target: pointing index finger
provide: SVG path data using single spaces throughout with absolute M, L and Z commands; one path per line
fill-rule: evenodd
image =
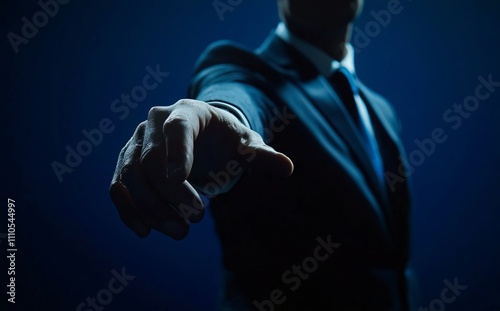
M 165 138 L 167 159 L 167 178 L 171 184 L 179 184 L 186 180 L 190 173 L 193 163 L 193 155 L 194 143 L 200 132 L 202 132 L 211 120 L 211 113 L 207 105 L 202 102 L 194 100 L 181 100 L 174 105 L 172 112 L 163 124 L 163 134 Z

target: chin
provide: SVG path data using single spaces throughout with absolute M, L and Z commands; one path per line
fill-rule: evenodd
M 308 5 L 301 8 L 294 13 L 301 19 L 315 28 L 327 29 L 333 27 L 338 27 L 341 25 L 345 25 L 354 21 L 361 11 L 362 5 L 362 1 L 357 0 L 343 1 L 331 1 L 317 0 L 315 1 L 311 1 Z

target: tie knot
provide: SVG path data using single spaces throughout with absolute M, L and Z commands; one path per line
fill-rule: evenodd
M 332 74 L 331 79 L 331 80 L 333 84 L 340 88 L 349 88 L 352 92 L 355 95 L 359 93 L 358 91 L 358 87 L 355 81 L 355 78 L 345 67 L 341 66 Z

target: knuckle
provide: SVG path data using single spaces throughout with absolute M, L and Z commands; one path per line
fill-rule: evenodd
M 188 108 L 192 110 L 202 110 L 204 109 L 209 105 L 204 102 L 196 100 L 190 99 L 181 99 L 177 101 L 175 105 L 178 108 Z
M 136 133 L 141 134 L 143 134 L 145 130 L 147 125 L 147 121 L 142 121 L 144 122 L 139 123 L 138 127 L 137 125 Z
M 114 198 L 118 193 L 117 194 L 118 190 L 117 188 L 118 186 L 118 182 L 117 180 L 113 180 L 110 184 L 108 191 L 111 196 L 112 199 L 114 199 Z
M 189 125 L 189 121 L 184 116 L 178 115 L 177 115 L 169 117 L 164 123 L 163 126 L 163 133 L 167 133 L 175 129 L 178 129 L 186 127 Z
M 185 107 L 186 106 L 190 106 L 192 105 L 194 101 L 189 99 L 182 99 L 178 100 L 175 104 L 177 106 Z
M 130 144 L 126 144 L 125 146 L 121 148 L 119 155 L 119 161 L 122 160 L 125 155 L 126 151 L 127 153 L 128 145 Z
M 148 113 L 148 120 L 156 120 L 161 117 L 166 115 L 167 111 L 165 107 L 159 106 L 155 106 L 151 107 Z

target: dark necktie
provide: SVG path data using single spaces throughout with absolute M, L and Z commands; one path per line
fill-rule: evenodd
M 379 182 L 378 186 L 385 190 L 384 169 L 382 160 L 370 117 L 366 106 L 359 94 L 359 89 L 355 80 L 356 79 L 346 68 L 341 66 L 332 75 L 329 80 L 335 90 L 339 96 L 350 115 L 360 133 L 372 164 L 377 176 Z

